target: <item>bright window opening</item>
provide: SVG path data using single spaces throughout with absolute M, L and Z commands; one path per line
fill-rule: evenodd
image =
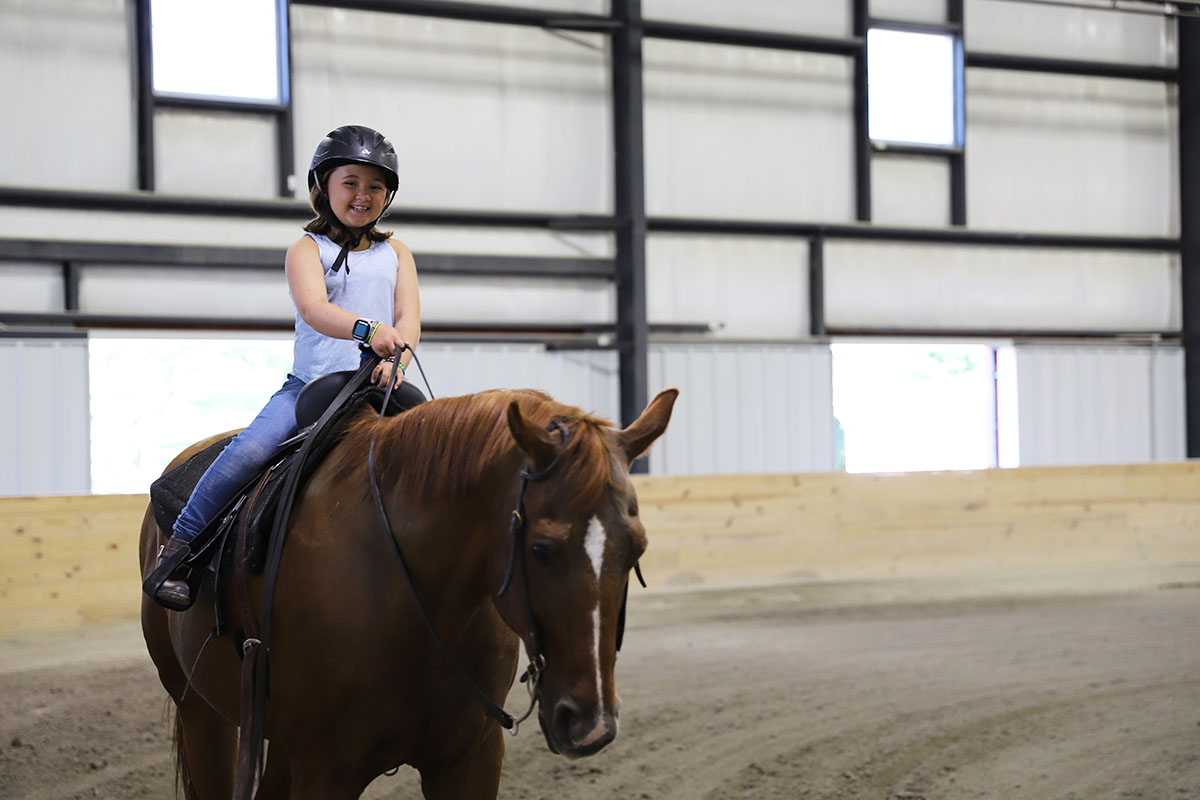
M 960 147 L 959 124 L 959 48 L 955 35 L 872 28 L 867 33 L 868 108 L 868 135 L 872 141 L 945 147 Z
M 153 87 L 156 94 L 282 103 L 280 73 L 280 4 L 278 0 L 151 0 Z
M 144 493 L 174 457 L 188 446 L 208 436 L 247 425 L 283 383 L 293 360 L 291 334 L 197 339 L 193 332 L 185 338 L 93 334 L 89 338 L 89 371 L 91 414 L 91 481 L 93 493 Z
M 844 446 L 845 470 L 856 473 L 877 472 L 984 469 L 998 465 L 995 365 L 993 348 L 985 345 L 840 343 L 832 345 L 834 411 Z

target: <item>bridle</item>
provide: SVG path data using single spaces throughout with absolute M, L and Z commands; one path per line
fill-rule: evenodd
M 515 507 L 511 514 L 509 527 L 510 557 L 506 573 L 496 597 L 502 597 L 511 585 L 520 552 L 520 570 L 522 579 L 527 635 L 524 640 L 529 664 L 520 681 L 527 684 L 531 699 L 531 707 L 518 722 L 526 720 L 540 699 L 540 692 L 545 664 L 540 628 L 533 612 L 525 554 L 526 524 L 524 497 L 529 482 L 543 480 L 555 469 L 570 437 L 570 432 L 564 420 L 556 417 L 546 429 L 550 431 L 557 430 L 561 437 L 558 449 L 548 465 L 536 472 L 531 471 L 532 464 L 528 462 L 521 472 Z
M 481 704 L 485 713 L 515 736 L 519 725 L 531 716 L 540 701 L 545 665 L 540 628 L 533 612 L 525 554 L 527 524 L 524 506 L 524 496 L 529 483 L 543 480 L 555 470 L 570 438 L 570 432 L 563 418 L 555 418 L 547 428 L 548 432 L 559 431 L 561 438 L 554 456 L 546 466 L 535 472 L 530 461 L 522 468 L 515 507 L 511 514 L 509 527 L 510 555 L 506 573 L 496 597 L 502 597 L 511 586 L 519 563 L 528 633 L 523 639 L 530 664 L 519 680 L 526 684 L 530 697 L 529 709 L 520 717 L 515 719 L 483 692 L 462 666 L 436 630 L 418 594 L 407 562 L 387 515 L 374 466 L 374 451 L 379 429 L 377 425 L 369 447 L 367 468 L 374 502 L 384 531 L 399 565 L 405 583 L 423 624 L 451 666 Z M 627 579 L 618 619 L 616 643 L 619 652 L 623 637 L 628 587 Z M 386 411 L 394 385 L 395 367 L 393 363 L 382 407 Z M 641 584 L 646 587 L 638 564 L 634 569 Z M 415 355 L 415 351 L 406 344 L 405 348 Z M 379 421 L 383 419 L 385 411 L 381 411 Z M 424 374 L 418 361 L 418 369 Z

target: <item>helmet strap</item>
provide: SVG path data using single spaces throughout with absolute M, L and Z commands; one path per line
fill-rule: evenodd
M 336 273 L 344 263 L 346 268 L 347 275 L 351 274 L 348 262 L 348 255 L 351 250 L 358 247 L 363 235 L 362 233 L 355 235 L 343 226 L 339 226 L 348 234 L 347 240 L 342 246 L 336 259 L 330 271 Z

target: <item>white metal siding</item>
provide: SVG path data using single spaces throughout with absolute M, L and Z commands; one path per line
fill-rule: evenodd
M 38 495 L 68 493 L 86 493 L 90 491 L 90 459 L 87 344 L 85 339 L 0 339 L 0 454 L 0 495 Z
M 290 10 L 295 114 L 297 196 L 307 196 L 305 177 L 313 149 L 328 130 L 352 120 L 388 134 L 399 155 L 400 188 L 394 205 L 599 212 L 611 210 L 611 105 L 608 99 L 607 48 L 603 35 L 573 31 L 569 39 L 527 26 L 489 24 L 407 15 L 293 5 Z
M 644 43 L 646 208 L 650 215 L 778 219 L 811 219 L 849 221 L 854 218 L 853 60 L 839 56 L 650 39 Z
M 820 471 L 833 469 L 834 441 L 830 350 L 826 345 L 680 345 L 652 345 L 649 356 L 649 380 L 652 391 L 673 386 L 681 390 L 668 432 L 650 453 L 650 472 L 659 475 Z
M 1058 345 L 1054 346 L 1026 345 L 1016 347 L 1020 441 L 1019 461 L 1022 466 L 1117 463 L 1179 460 L 1185 458 L 1183 352 L 1178 346 L 1115 347 Z
M 828 242 L 825 253 L 826 323 L 831 326 L 936 329 L 967 329 L 1144 332 L 1177 330 L 1181 326 L 1180 258 L 1174 253 L 886 243 L 859 241 Z
M 125 0 L 16 0 L 0 1 L 0 97 L 4 122 L 0 127 L 0 184 L 75 190 L 125 191 L 135 188 L 134 161 L 135 139 L 131 69 L 130 3 Z M 126 224 L 136 231 L 137 220 Z M 55 216 L 39 208 L 41 216 Z
M 830 351 L 827 345 L 718 344 L 714 345 L 653 344 L 650 349 L 648 371 L 651 396 L 668 387 L 681 389 L 668 433 L 651 449 L 649 465 L 653 475 L 816 471 L 833 470 L 834 442 Z M 436 396 L 450 396 L 494 388 L 535 388 L 546 392 L 556 399 L 613 420 L 620 419 L 616 353 L 609 351 L 548 351 L 537 345 L 438 344 L 425 344 L 419 352 Z M 424 388 L 416 369 L 409 370 L 409 380 Z
M 808 244 L 805 240 L 714 236 L 701 237 L 653 233 L 647 240 L 646 269 L 648 316 L 655 323 L 703 323 L 713 328 L 713 337 L 745 340 L 794 339 L 807 335 L 809 328 Z
M 1070 232 L 1104 235 L 1178 236 L 1179 230 L 1179 134 L 1175 89 L 1166 83 L 971 68 L 966 75 L 966 179 L 968 212 L 971 225 L 983 229 Z
M 538 344 L 468 344 L 432 343 L 419 347 L 420 364 L 427 372 L 431 389 L 436 397 L 454 396 L 496 388 L 517 389 L 535 389 L 545 392 L 558 401 L 579 407 L 583 410 L 616 421 L 619 417 L 619 402 L 616 355 L 613 351 L 579 350 L 550 351 Z M 408 372 L 408 380 L 422 390 L 427 389 L 415 364 Z
M 1101 7 L 1089 8 L 1031 2 L 992 0 L 967 0 L 964 11 L 966 47 L 970 50 L 1008 53 L 1067 59 L 1172 66 L 1177 62 L 1175 48 L 1175 21 L 1160 15 L 1122 13 Z

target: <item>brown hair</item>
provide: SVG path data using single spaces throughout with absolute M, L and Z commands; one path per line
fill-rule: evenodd
M 349 238 L 345 229 L 340 223 L 335 221 L 323 188 L 332 166 L 319 174 L 310 192 L 310 204 L 316 216 L 303 227 L 304 231 L 326 236 L 338 245 L 345 245 Z M 364 234 L 369 241 L 378 242 L 388 240 L 392 235 L 391 231 L 381 231 L 374 225 Z

